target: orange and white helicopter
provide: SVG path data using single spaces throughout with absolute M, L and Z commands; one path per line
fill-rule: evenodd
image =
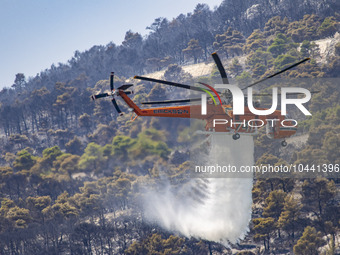
M 269 138 L 274 139 L 283 139 L 280 145 L 287 146 L 285 139 L 295 134 L 297 130 L 297 124 L 282 115 L 280 110 L 276 110 L 269 115 L 264 116 L 253 114 L 245 104 L 244 114 L 240 115 L 233 114 L 232 101 L 232 94 L 227 90 L 220 92 L 216 91 L 212 86 L 204 83 L 199 84 L 204 87 L 193 86 L 162 80 L 138 76 L 133 77 L 136 79 L 168 85 L 201 92 L 209 94 L 211 98 L 206 104 L 206 109 L 203 114 L 201 104 L 191 104 L 176 106 L 145 108 L 140 108 L 127 96 L 133 92 L 126 90 L 134 84 L 126 84 L 114 89 L 114 73 L 112 72 L 110 76 L 110 92 L 90 96 L 93 100 L 105 97 L 110 97 L 115 108 L 119 115 L 123 115 L 116 101 L 116 97 L 121 97 L 130 108 L 136 115 L 134 119 L 139 116 L 167 117 L 178 118 L 189 118 L 205 120 L 206 124 L 204 134 L 219 133 L 225 133 L 232 134 L 233 139 L 236 140 L 240 138 L 240 134 L 249 135 L 256 135 L 259 128 L 266 127 L 266 133 Z M 243 90 L 278 75 L 307 61 L 310 58 L 306 58 L 276 73 L 249 85 L 242 89 Z M 162 104 L 189 103 L 202 100 L 202 98 L 175 100 L 169 100 L 153 102 L 147 102 L 141 103 L 151 105 Z M 217 54 L 213 52 L 212 56 L 216 64 L 222 78 L 223 84 L 229 84 L 226 72 Z M 255 94 L 253 95 L 266 96 L 270 94 Z M 256 108 L 259 110 L 267 110 L 264 108 Z M 221 102 L 223 98 L 225 103 Z M 216 94 L 213 97 L 212 93 Z

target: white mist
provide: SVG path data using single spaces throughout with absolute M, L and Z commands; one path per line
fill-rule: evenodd
M 145 215 L 147 219 L 158 224 L 170 231 L 181 234 L 188 237 L 193 237 L 200 238 L 211 241 L 220 242 L 227 245 L 228 242 L 235 243 L 244 237 L 248 230 L 248 225 L 251 218 L 252 194 L 251 192 L 253 183 L 252 174 L 241 173 L 236 178 L 226 174 L 210 176 L 219 178 L 195 178 L 191 180 L 189 184 L 182 188 L 179 195 L 175 195 L 169 183 L 162 193 L 148 192 L 145 196 L 144 205 Z M 234 141 L 230 135 L 211 135 L 210 142 L 211 146 L 209 154 L 206 161 L 207 165 L 235 165 L 238 170 L 240 166 L 250 166 L 254 164 L 254 145 L 252 136 L 241 136 L 240 140 Z

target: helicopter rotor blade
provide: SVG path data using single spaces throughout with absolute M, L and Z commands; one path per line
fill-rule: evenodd
M 201 98 L 194 98 L 196 99 L 191 99 L 175 100 L 167 100 L 161 101 L 145 102 L 140 103 L 143 104 L 150 104 L 148 105 L 157 104 L 162 104 L 179 103 L 184 103 L 197 101 L 201 101 Z
M 217 53 L 215 52 L 211 54 L 213 55 L 212 56 L 219 71 L 222 78 L 223 84 L 229 84 L 229 83 L 226 72 L 220 59 Z
M 268 93 L 255 93 L 257 94 L 253 94 L 253 96 L 272 96 L 272 94 Z M 298 92 L 294 93 L 289 93 L 286 95 L 304 95 L 304 93 Z M 320 91 L 310 91 L 311 95 L 312 94 L 320 93 Z M 277 94 L 280 96 L 283 94 L 279 93 Z
M 91 96 L 92 100 L 94 100 L 100 98 L 106 97 L 110 95 L 107 93 L 101 93 L 103 94 L 93 95 Z
M 143 102 L 140 104 L 148 105 L 159 104 L 163 104 L 180 103 L 186 103 L 190 102 L 201 101 L 201 98 L 194 98 L 190 99 L 174 100 L 172 100 L 157 101 L 147 102 Z M 272 96 L 272 94 L 266 93 L 256 93 L 252 95 L 255 96 Z M 304 93 L 289 93 L 289 95 L 301 95 Z M 318 93 L 321 91 L 312 91 L 309 93 L 314 94 Z M 278 95 L 281 95 L 281 93 L 278 93 Z M 246 98 L 249 96 L 245 95 Z M 214 96 L 215 98 L 218 96 Z M 232 96 L 228 96 L 228 98 L 230 97 Z
M 274 77 L 284 72 L 288 71 L 288 70 L 297 66 L 309 60 L 311 58 L 306 58 L 302 60 L 278 72 L 274 73 L 274 74 L 257 81 L 249 85 L 244 88 L 242 88 L 242 90 L 247 89 L 249 87 L 253 86 L 266 80 Z
M 123 115 L 115 99 L 114 98 L 111 100 L 115 108 L 119 115 Z
M 188 85 L 178 83 L 167 81 L 151 78 L 139 76 L 135 76 L 134 79 L 137 79 L 152 82 L 159 83 L 172 86 L 178 87 L 186 89 L 198 91 L 202 92 L 202 90 L 201 88 Z
M 114 89 L 114 72 L 111 72 L 110 77 L 110 90 L 113 91 Z

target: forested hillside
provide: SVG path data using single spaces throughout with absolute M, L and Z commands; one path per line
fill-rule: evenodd
M 292 251 L 296 254 L 339 254 L 340 231 L 339 178 L 291 179 L 255 179 L 253 191 L 253 217 L 248 234 L 243 244 L 225 247 L 220 244 L 172 234 L 157 226 L 146 223 L 140 203 L 146 186 L 157 191 L 163 185 L 161 176 L 166 175 L 175 188 L 183 186 L 188 180 L 189 121 L 176 119 L 140 118 L 131 123 L 126 104 L 119 105 L 126 114 L 120 118 L 108 100 L 90 101 L 90 94 L 109 89 L 108 75 L 112 71 L 116 73 L 115 86 L 121 86 L 130 76 L 163 70 L 165 79 L 189 84 L 194 82 L 193 77 L 182 70 L 181 65 L 211 61 L 210 53 L 217 51 L 224 62 L 232 62 L 226 68 L 229 76 L 242 84 L 268 76 L 308 56 L 311 60 L 281 75 L 290 78 L 322 78 L 322 82 L 315 82 L 309 89 L 318 91 L 308 106 L 313 115 L 300 123 L 299 134 L 309 134 L 304 144 L 291 144 L 285 149 L 280 149 L 280 141 L 268 139 L 263 131 L 255 139 L 255 156 L 257 164 L 316 163 L 339 164 L 340 96 L 339 82 L 340 66 L 340 37 L 336 32 L 340 30 L 340 15 L 336 13 L 337 1 L 232 1 L 226 0 L 214 11 L 200 3 L 192 13 L 169 20 L 158 18 L 149 26 L 150 34 L 144 39 L 139 33 L 128 31 L 121 46 L 110 43 L 105 46 L 95 46 L 84 52 L 76 52 L 68 63 L 56 65 L 27 80 L 24 74 L 18 73 L 13 85 L 0 91 L 0 254 L 209 254 L 237 253 L 242 254 L 287 254 Z M 172 98 L 172 91 L 159 84 L 135 82 L 134 93 L 131 97 L 135 102 Z M 329 37 L 332 41 L 327 47 L 327 56 L 321 56 L 319 46 L 313 41 Z M 213 84 L 218 75 L 216 67 L 209 76 L 199 77 L 201 81 Z

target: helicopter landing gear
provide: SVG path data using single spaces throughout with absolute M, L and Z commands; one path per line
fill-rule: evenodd
M 282 148 L 283 147 L 286 147 L 287 145 L 287 143 L 284 139 L 281 143 Z
M 240 138 L 240 134 L 238 133 L 234 133 L 236 134 L 233 134 L 232 138 L 235 140 L 238 140 Z

